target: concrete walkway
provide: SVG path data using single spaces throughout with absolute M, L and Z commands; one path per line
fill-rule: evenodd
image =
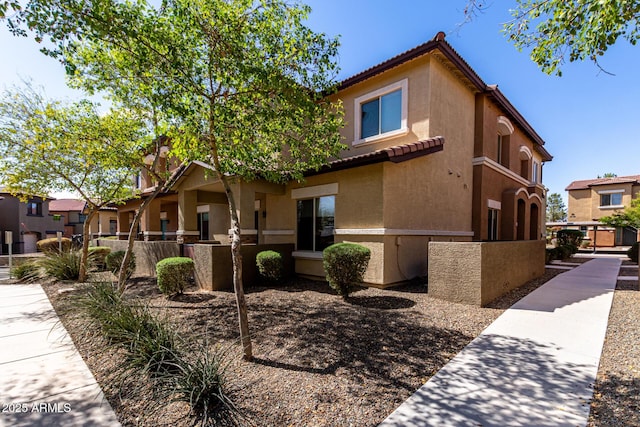
M 84 362 L 57 316 L 41 286 L 37 285 L 0 285 L 0 405 L 0 426 L 120 426 L 119 422 L 92 374 Z
M 606 331 L 609 313 L 621 260 L 617 258 L 598 258 L 557 276 L 512 306 L 383 422 L 380 426 L 501 426 L 583 426 L 587 423 L 594 384 Z

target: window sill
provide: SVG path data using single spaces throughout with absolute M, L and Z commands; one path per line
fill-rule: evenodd
M 405 127 L 400 129 L 369 137 L 362 139 L 356 140 L 352 142 L 352 146 L 362 146 L 371 144 L 379 142 L 401 136 L 403 136 L 409 133 L 409 128 Z
M 599 206 L 599 209 L 604 209 L 602 210 L 611 209 L 623 209 L 626 207 L 623 205 L 608 205 L 606 206 Z
M 322 260 L 323 256 L 323 253 L 318 251 L 295 251 L 291 253 L 294 258 L 303 259 L 318 260 Z

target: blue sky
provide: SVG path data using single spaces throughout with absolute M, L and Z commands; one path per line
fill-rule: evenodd
M 339 78 L 343 79 L 433 38 L 438 31 L 446 32 L 448 41 L 462 56 L 487 84 L 496 84 L 546 142 L 545 146 L 555 159 L 545 165 L 543 179 L 550 192 L 560 192 L 566 198 L 565 187 L 573 180 L 592 178 L 610 172 L 620 176 L 640 174 L 640 145 L 637 140 L 640 130 L 640 87 L 637 78 L 640 62 L 639 51 L 622 39 L 601 59 L 601 65 L 615 76 L 604 74 L 590 62 L 565 64 L 562 77 L 545 75 L 530 59 L 527 52 L 518 52 L 501 33 L 502 23 L 510 19 L 508 8 L 513 2 L 494 2 L 484 14 L 461 26 L 466 0 L 394 0 L 306 0 L 313 10 L 308 24 L 313 30 L 340 37 L 341 45 L 338 61 L 341 67 Z M 20 78 L 31 78 L 37 84 L 44 86 L 49 97 L 74 99 L 83 95 L 65 87 L 63 69 L 56 61 L 41 54 L 35 41 L 16 39 L 4 27 L 0 31 L 0 43 L 4 59 L 0 64 L 0 86 L 20 85 Z

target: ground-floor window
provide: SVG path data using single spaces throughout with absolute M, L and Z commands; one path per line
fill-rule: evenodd
M 335 196 L 325 196 L 317 198 L 297 200 L 297 250 L 321 251 L 327 247 L 334 243 Z
M 198 230 L 200 234 L 199 236 L 199 240 L 209 240 L 209 212 L 203 212 L 197 213 L 198 219 Z
M 488 235 L 487 239 L 493 241 L 498 239 L 498 216 L 499 210 L 490 208 L 488 212 Z

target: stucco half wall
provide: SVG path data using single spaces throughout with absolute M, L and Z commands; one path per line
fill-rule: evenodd
M 433 297 L 455 302 L 484 306 L 499 297 L 531 280 L 541 276 L 545 270 L 545 242 L 541 240 L 533 241 L 483 242 L 430 242 L 429 247 L 428 294 Z

